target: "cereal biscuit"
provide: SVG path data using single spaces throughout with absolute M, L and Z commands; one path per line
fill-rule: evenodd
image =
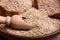
M 20 12 L 20 15 L 22 13 L 26 11 L 27 10 L 32 7 L 32 3 L 31 0 L 0 0 L 0 8 L 1 6 L 4 10 L 5 8 L 6 13 L 5 11 L 6 16 L 15 14 L 19 14 L 18 12 Z
M 44 14 L 43 14 L 36 9 L 35 8 L 31 8 L 33 9 L 30 9 L 26 12 L 21 15 L 24 17 L 26 17 L 26 19 L 24 19 L 28 24 L 32 25 L 36 26 L 36 27 L 26 31 L 27 30 L 18 30 L 12 29 L 8 27 L 6 27 L 2 29 L 1 28 L 1 32 L 2 32 L 11 36 L 16 37 L 29 38 L 37 38 L 41 37 L 39 38 L 44 37 L 57 33 L 58 31 L 59 29 L 60 31 L 60 20 L 51 18 L 47 16 Z M 36 18 L 37 21 L 35 21 Z M 32 23 L 35 22 L 37 23 Z M 38 15 L 38 16 L 37 17 L 37 15 Z M 32 24 L 30 24 L 30 23 L 31 23 Z M 35 24 L 37 25 L 34 25 Z
M 38 4 L 38 8 L 39 10 L 43 9 L 45 9 L 46 13 L 47 11 L 48 16 L 56 14 L 60 11 L 60 1 L 58 0 L 37 0 Z M 42 11 L 43 11 L 44 10 L 42 10 Z

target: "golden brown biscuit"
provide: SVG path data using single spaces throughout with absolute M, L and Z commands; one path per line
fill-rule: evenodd
M 39 10 L 43 9 L 45 9 L 45 10 L 49 16 L 52 15 L 57 14 L 60 10 L 60 1 L 58 0 L 37 0 L 38 4 L 38 8 Z M 42 11 L 43 11 L 44 10 L 42 10 Z
M 35 24 L 34 21 L 35 23 L 35 19 L 37 19 L 36 23 L 35 27 L 36 26 L 37 27 L 30 29 L 32 30 L 26 30 L 28 31 L 24 30 L 17 30 L 7 27 L 6 27 L 2 29 L 1 28 L 1 32 L 2 32 L 11 36 L 11 35 L 15 37 L 19 37 L 30 38 L 36 38 L 43 37 L 54 34 L 54 33 L 58 32 L 58 31 L 60 28 L 60 20 L 51 18 L 47 16 L 44 14 L 43 14 L 36 9 L 35 8 L 31 8 L 33 9 L 30 9 L 26 12 L 21 15 L 24 17 L 26 17 L 26 19 L 24 19 L 28 24 L 33 25 Z M 37 15 L 38 15 L 38 16 L 37 17 Z M 32 24 L 30 24 L 30 23 L 31 23 Z
M 1 7 L 6 10 L 5 14 L 6 12 L 6 16 L 14 14 L 20 14 L 18 12 L 22 13 L 26 11 L 27 10 L 32 7 L 32 3 L 31 0 L 0 0 L 0 7 Z

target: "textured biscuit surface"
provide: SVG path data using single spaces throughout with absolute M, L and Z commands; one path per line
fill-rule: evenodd
M 0 6 L 8 12 L 5 14 L 9 15 L 14 13 L 19 11 L 21 13 L 32 7 L 32 3 L 31 0 L 0 0 Z M 18 13 L 16 13 L 16 14 L 17 14 Z
M 19 37 L 31 37 L 34 38 L 34 37 L 43 37 L 44 35 L 49 35 L 50 33 L 52 33 L 60 29 L 59 27 L 60 27 L 60 20 L 57 19 L 50 18 L 46 16 L 45 14 L 43 14 L 36 9 L 34 8 L 28 10 L 28 11 L 22 14 L 23 17 L 26 17 L 26 19 L 24 19 L 27 23 L 31 25 L 34 25 L 34 23 L 33 22 L 36 22 L 36 25 L 35 26 L 37 26 L 37 27 L 27 31 L 23 31 L 23 30 L 16 30 L 6 27 L 5 28 L 1 29 L 1 31 L 9 35 L 13 35 L 14 36 L 15 35 L 15 36 L 19 36 Z M 34 20 L 36 19 L 37 21 Z M 30 24 L 31 21 L 31 24 Z M 38 14 L 36 15 L 36 14 Z M 37 16 L 37 15 L 39 15 Z
M 38 6 L 39 10 L 43 9 L 45 9 L 45 11 L 46 11 L 48 15 L 52 15 L 58 13 L 60 10 L 60 0 L 37 0 L 38 4 Z M 43 11 L 44 10 L 42 10 L 42 11 Z

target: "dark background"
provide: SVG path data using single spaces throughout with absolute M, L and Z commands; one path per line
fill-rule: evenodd
M 32 40 L 60 40 L 60 32 L 56 34 L 48 37 L 35 39 L 29 39 Z M 28 39 L 18 38 L 14 38 L 6 35 L 2 33 L 0 33 L 0 40 L 30 40 Z

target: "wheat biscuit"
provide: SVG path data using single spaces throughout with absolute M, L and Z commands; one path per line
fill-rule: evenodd
M 60 28 L 60 20 L 52 18 L 49 17 L 37 10 L 38 9 L 33 8 L 31 9 L 30 9 L 26 12 L 22 14 L 20 14 L 24 17 L 26 17 L 26 19 L 24 19 L 28 24 L 33 25 L 37 27 L 33 28 L 29 30 L 25 31 L 27 30 L 18 30 L 12 29 L 8 27 L 5 27 L 1 29 L 1 33 L 2 32 L 11 36 L 16 37 L 31 38 L 40 38 L 38 37 L 42 38 L 40 37 L 45 37 L 49 35 L 51 35 L 57 32 L 58 32 L 58 31 Z M 36 26 L 35 24 L 35 23 L 32 22 L 36 22 Z M 35 21 L 36 18 L 37 21 Z M 38 15 L 38 16 L 37 17 L 37 15 Z M 32 24 L 30 24 L 30 23 L 31 23 Z
M 45 9 L 46 13 L 47 11 L 48 16 L 56 14 L 60 11 L 60 1 L 58 0 L 37 0 L 38 5 L 38 9 L 40 9 L 38 10 Z M 42 10 L 42 11 L 43 11 L 44 10 Z
M 7 17 L 7 15 L 20 14 L 18 12 L 22 13 L 26 11 L 27 10 L 32 7 L 32 3 L 31 0 L 0 0 L 0 7 L 1 7 L 7 11 L 5 12 Z

